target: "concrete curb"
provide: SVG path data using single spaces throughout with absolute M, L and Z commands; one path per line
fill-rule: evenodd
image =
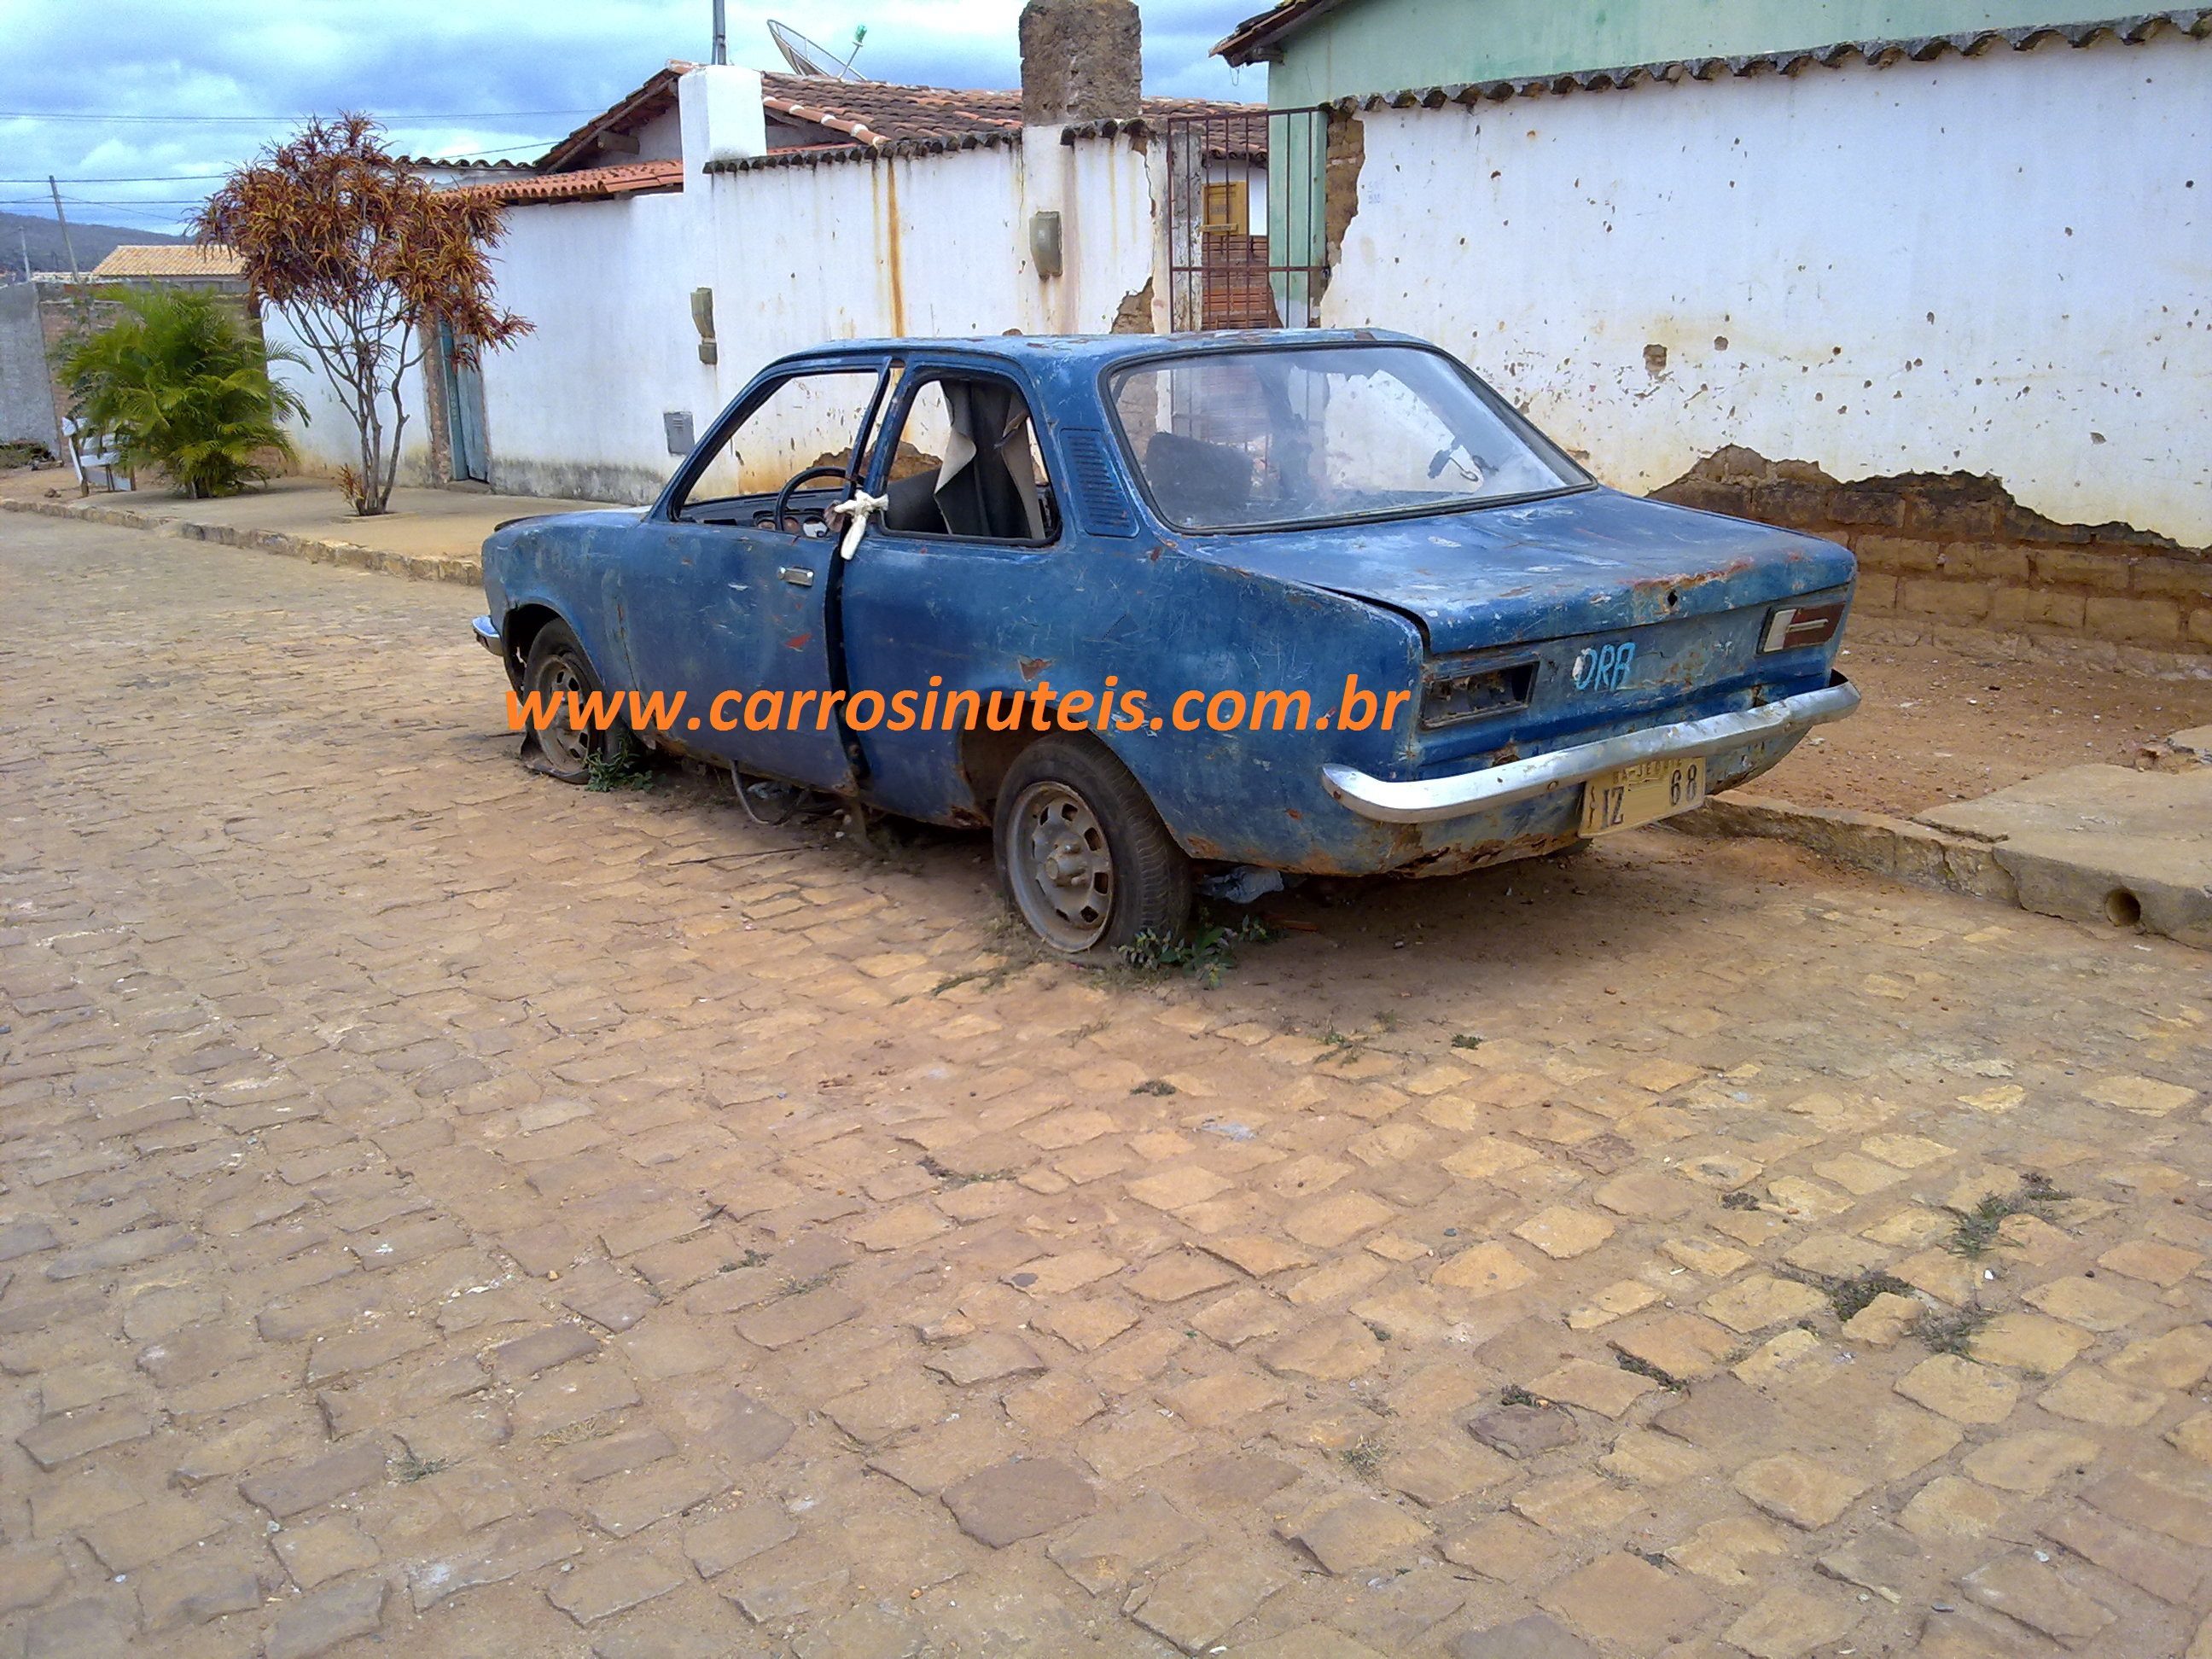
M 58 501 L 0 500 L 0 509 L 66 520 L 92 521 L 173 538 L 214 543 L 243 550 L 269 552 L 322 563 L 426 580 L 479 586 L 482 575 L 479 555 L 439 556 L 398 553 L 338 540 L 166 517 L 95 501 Z
M 1732 793 L 1711 800 L 1702 809 L 1663 821 L 1664 826 L 1693 836 L 1772 839 L 1790 842 L 1838 864 L 1912 884 L 1991 901 L 2092 926 L 2135 927 L 2199 949 L 2212 949 L 2212 925 L 2204 919 L 2212 893 L 2148 878 L 2140 872 L 2107 870 L 2079 859 L 2054 857 L 2007 840 L 1991 841 L 1872 814 L 1805 806 L 1765 798 Z M 2124 890 L 2140 907 L 2132 921 L 2113 915 L 2105 896 L 2114 889 Z
M 1809 807 L 1762 797 L 1733 793 L 1711 799 L 1704 808 L 1662 821 L 1679 833 L 1706 837 L 1772 839 L 1790 842 L 1837 863 L 1916 884 L 2017 906 L 2021 899 L 2016 881 L 1998 860 L 1992 843 L 1934 830 L 1915 823 L 1846 810 Z

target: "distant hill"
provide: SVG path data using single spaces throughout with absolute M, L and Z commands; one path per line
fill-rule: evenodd
M 26 238 L 33 270 L 66 271 L 70 264 L 61 233 L 51 212 L 44 216 L 0 211 L 0 280 L 21 279 Z M 69 238 L 75 249 L 79 268 L 88 271 L 116 246 L 124 244 L 168 244 L 186 241 L 189 238 L 98 223 L 79 223 L 72 216 Z

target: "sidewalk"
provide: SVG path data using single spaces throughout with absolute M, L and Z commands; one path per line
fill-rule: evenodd
M 354 515 L 334 484 L 324 479 L 284 478 L 246 495 L 211 501 L 185 500 L 161 491 L 102 493 L 81 499 L 66 469 L 0 473 L 0 509 L 75 518 L 360 568 L 475 585 L 480 580 L 479 545 L 498 523 L 520 516 L 604 507 L 605 503 L 431 489 L 395 489 L 389 514 L 366 520 Z

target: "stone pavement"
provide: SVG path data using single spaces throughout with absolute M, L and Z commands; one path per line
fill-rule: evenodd
M 1572 860 L 1430 884 L 1308 887 L 1218 988 L 1030 963 L 1001 918 L 981 838 L 912 835 L 886 856 L 822 833 L 758 829 L 703 783 L 592 794 L 524 774 L 456 590 L 22 517 L 0 522 L 9 628 L 0 657 L 0 1653 L 726 1655 L 1802 1656 L 2212 1654 L 2212 991 L 2197 951 L 1828 871 L 1783 848 L 1635 833 Z
M 356 568 L 480 586 L 480 544 L 501 521 L 530 514 L 606 508 L 605 503 L 440 489 L 400 488 L 392 492 L 391 513 L 366 520 L 354 514 L 331 481 L 289 477 L 238 496 L 195 501 L 161 490 L 98 492 L 80 499 L 65 470 L 43 469 L 0 474 L 0 507 L 132 528 Z

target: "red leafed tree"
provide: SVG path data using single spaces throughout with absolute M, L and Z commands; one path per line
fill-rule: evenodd
M 359 515 L 386 511 L 405 425 L 404 383 L 443 319 L 464 361 L 529 331 L 532 325 L 497 307 L 488 253 L 502 234 L 499 204 L 476 191 L 435 191 L 384 149 L 380 125 L 366 115 L 343 114 L 333 121 L 312 120 L 293 137 L 234 173 L 208 202 L 194 228 L 202 240 L 226 244 L 239 254 L 255 295 L 279 313 L 327 378 L 359 433 L 358 464 L 341 470 L 341 483 Z

